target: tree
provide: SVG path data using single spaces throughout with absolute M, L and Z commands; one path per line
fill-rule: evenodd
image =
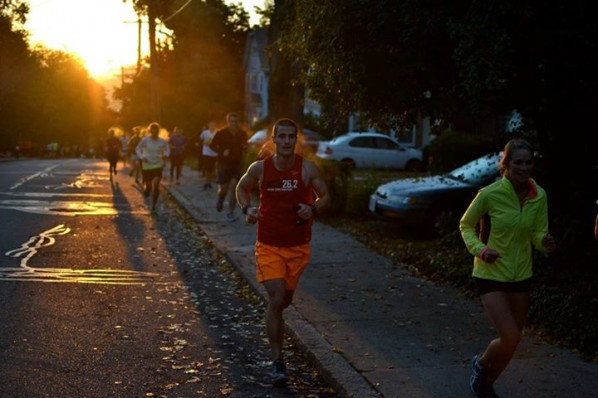
M 6 103 L 14 93 L 19 84 L 26 78 L 30 70 L 34 67 L 35 63 L 31 53 L 30 53 L 25 32 L 20 30 L 14 30 L 12 22 L 8 17 L 0 15 L 0 58 L 3 62 L 0 62 L 0 107 Z
M 273 15 L 275 11 L 275 5 L 274 0 L 264 0 L 264 4 L 263 8 L 256 6 L 254 7 L 257 14 L 260 15 L 260 20 L 258 26 L 264 28 L 270 26 Z M 251 27 L 254 28 L 256 27 Z
M 299 80 L 302 64 L 294 61 L 291 55 L 278 45 L 280 37 L 294 18 L 297 2 L 282 0 L 275 0 L 269 28 L 270 57 L 269 102 L 268 106 L 270 115 L 273 120 L 282 117 L 288 117 L 298 120 L 302 119 L 305 91 L 305 85 Z
M 563 227 L 563 221 L 573 219 L 589 226 L 595 212 L 594 203 L 598 195 L 598 166 L 593 147 L 581 143 L 583 134 L 595 130 L 591 118 L 597 104 L 598 78 L 595 71 L 598 67 L 598 26 L 594 23 L 590 2 L 555 1 L 549 6 L 532 1 L 518 1 L 482 3 L 472 1 L 452 30 L 456 42 L 455 59 L 462 78 L 462 83 L 469 97 L 498 112 L 516 108 L 524 115 L 526 133 L 534 139 L 545 159 L 544 176 L 556 176 L 562 173 L 564 165 L 575 172 L 564 180 L 552 178 L 544 181 L 551 195 L 551 203 L 557 215 L 555 225 L 570 229 L 570 224 Z
M 14 116 L 20 114 L 18 110 L 26 101 L 25 97 L 27 93 L 23 91 L 23 85 L 32 78 L 36 68 L 35 60 L 29 50 L 24 31 L 13 30 L 12 21 L 6 16 L 0 14 L 0 132 L 4 133 L 1 151 L 12 150 L 20 139 L 19 120 Z
M 282 50 L 288 53 L 290 58 L 302 60 L 302 79 L 315 99 L 321 102 L 324 107 L 345 115 L 358 111 L 362 118 L 375 124 L 394 124 L 411 123 L 419 112 L 430 114 L 442 111 L 446 117 L 456 115 L 449 110 L 454 102 L 446 98 L 460 95 L 456 80 L 456 73 L 451 58 L 451 40 L 442 27 L 446 24 L 442 6 L 433 2 L 383 1 L 364 1 L 352 0 L 322 3 L 315 0 L 296 2 L 296 16 L 285 28 L 279 43 Z M 430 100 L 425 93 L 433 93 Z
M 12 23 L 6 16 L 0 16 L 0 104 L 0 130 L 4 133 L 3 150 L 13 149 L 20 141 L 30 141 L 40 146 L 55 140 L 62 145 L 87 145 L 91 136 L 105 131 L 109 123 L 106 113 L 107 105 L 102 87 L 90 79 L 88 74 L 79 61 L 64 53 L 39 47 L 30 50 L 25 32 L 14 28 Z
M 227 112 L 234 111 L 241 113 L 243 105 L 244 72 L 243 68 L 243 53 L 248 25 L 248 15 L 239 5 L 227 6 L 220 0 L 184 3 L 166 0 L 158 2 L 147 0 L 137 0 L 133 2 L 137 10 L 146 14 L 148 5 L 156 7 L 158 17 L 165 26 L 174 32 L 168 43 L 163 43 L 159 49 L 160 93 L 162 108 L 163 124 L 170 126 L 179 125 L 187 131 L 199 130 L 201 126 L 211 119 L 222 119 Z M 130 86 L 117 91 L 117 95 L 122 96 L 135 94 L 134 98 L 125 99 L 123 110 L 130 120 L 132 115 L 145 107 L 137 99 L 143 101 L 139 93 L 148 93 L 140 86 L 148 80 L 142 73 Z M 137 123 L 148 120 L 142 117 Z
M 112 121 L 108 111 L 103 89 L 98 83 L 92 80 L 80 61 L 63 52 L 50 50 L 43 47 L 30 48 L 27 33 L 21 28 L 26 19 L 29 8 L 27 2 L 18 0 L 0 0 L 0 130 L 4 138 L 2 150 L 11 150 L 21 141 L 29 141 L 38 146 L 55 141 L 64 146 L 76 145 L 86 146 L 94 137 L 104 133 Z
M 38 72 L 37 79 L 31 83 L 26 91 L 33 94 L 31 109 L 32 115 L 36 115 L 33 124 L 38 138 L 45 142 L 56 141 L 63 145 L 87 145 L 89 140 L 104 134 L 108 126 L 108 121 L 104 120 L 107 104 L 103 87 L 91 79 L 87 71 L 78 60 L 63 52 L 38 48 L 36 54 L 42 67 Z
M 19 98 L 23 96 L 21 86 L 31 77 L 36 65 L 28 46 L 26 32 L 15 27 L 15 23 L 25 23 L 28 5 L 22 1 L 14 0 L 0 0 L 0 132 L 14 132 L 16 127 L 14 112 L 17 108 L 16 104 L 19 103 Z M 5 139 L 0 150 L 5 151 L 14 148 L 19 139 L 19 134 L 4 134 Z
M 0 17 L 6 18 L 8 21 L 12 21 L 17 22 L 23 24 L 26 20 L 26 16 L 29 12 L 29 6 L 27 2 L 23 0 L 0 0 Z
M 534 142 L 543 155 L 543 175 L 557 176 L 565 164 L 575 172 L 565 180 L 547 179 L 543 181 L 549 191 L 555 211 L 563 218 L 574 218 L 587 225 L 595 214 L 594 203 L 598 196 L 596 178 L 596 157 L 590 145 L 580 143 L 580 135 L 594 130 L 591 116 L 597 104 L 595 97 L 598 87 L 598 26 L 592 19 L 591 2 L 573 2 L 561 0 L 547 4 L 530 0 L 487 1 L 463 0 L 454 2 L 402 0 L 348 0 L 341 2 L 320 2 L 316 0 L 303 0 L 296 3 L 294 19 L 285 27 L 279 44 L 291 59 L 301 60 L 302 79 L 316 100 L 337 112 L 359 112 L 365 120 L 375 125 L 411 125 L 418 115 L 424 114 L 443 120 L 458 130 L 478 134 L 499 133 L 501 116 L 513 109 L 520 110 L 525 122 L 523 134 Z

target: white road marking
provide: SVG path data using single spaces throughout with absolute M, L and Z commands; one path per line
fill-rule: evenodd
M 69 193 L 47 192 L 0 192 L 0 196 L 23 197 L 49 198 L 60 197 L 79 197 L 102 198 L 112 198 L 115 196 L 112 194 L 105 194 L 83 193 Z
M 56 236 L 68 234 L 71 230 L 62 224 L 32 237 L 19 248 L 6 252 L 4 255 L 15 258 L 20 258 L 20 267 L 14 267 L 0 268 L 0 281 L 22 281 L 74 283 L 128 285 L 142 285 L 149 282 L 156 283 L 154 279 L 160 275 L 156 273 L 128 270 L 94 269 L 89 270 L 65 268 L 37 268 L 29 266 L 28 261 L 42 248 L 54 245 L 56 241 Z
M 50 171 L 59 166 L 58 164 L 55 165 L 51 166 L 39 172 L 26 177 L 20 179 L 20 180 L 8 189 L 12 190 L 16 188 L 17 188 L 22 185 L 26 182 L 32 179 L 42 176 L 46 176 Z
M 147 208 L 141 206 L 136 209 L 132 209 L 130 204 L 124 203 L 120 204 L 116 203 L 95 201 L 54 201 L 32 200 L 23 199 L 25 200 L 0 200 L 0 210 L 15 210 L 35 214 L 70 216 L 93 215 L 103 215 L 134 214 L 145 215 L 149 214 Z
M 56 172 L 55 174 L 64 174 L 77 175 L 72 183 L 49 184 L 44 186 L 45 192 L 21 192 L 17 191 L 5 192 L 0 192 L 0 197 L 9 196 L 15 199 L 0 199 L 0 210 L 13 210 L 33 214 L 68 216 L 111 216 L 123 214 L 144 215 L 150 215 L 149 209 L 143 204 L 132 205 L 125 202 L 119 203 L 113 200 L 102 202 L 97 199 L 113 199 L 120 194 L 68 193 L 59 193 L 55 191 L 66 189 L 98 188 L 104 185 L 108 180 L 108 173 L 96 173 L 86 170 L 79 173 Z M 59 165 L 53 165 L 39 172 L 23 178 L 9 189 L 12 190 L 37 177 L 48 177 L 51 171 Z M 78 201 L 59 200 L 43 201 L 47 198 L 63 198 L 78 198 Z

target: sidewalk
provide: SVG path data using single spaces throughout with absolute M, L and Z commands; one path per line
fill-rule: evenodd
M 440 287 L 409 275 L 404 269 L 396 267 L 387 259 L 371 252 L 353 238 L 315 221 L 312 242 L 312 259 L 301 279 L 293 305 L 284 313 L 287 327 L 327 380 L 344 397 L 471 397 L 468 385 L 470 360 L 473 355 L 482 350 L 495 334 L 479 303 L 460 296 L 455 289 Z M 598 364 L 587 363 L 568 351 L 543 343 L 532 337 L 525 337 L 510 365 L 494 387 L 500 397 L 520 398 L 537 397 L 598 397 Z M 165 188 L 187 210 L 218 249 L 227 256 L 256 290 L 265 297 L 265 291 L 255 280 L 253 247 L 256 233 L 255 226 L 246 224 L 238 207 L 235 212 L 240 218 L 233 223 L 226 222 L 226 210 L 219 214 L 215 209 L 216 186 L 211 190 L 203 191 L 203 180 L 197 172 L 185 167 L 181 185 L 175 185 L 163 180 Z

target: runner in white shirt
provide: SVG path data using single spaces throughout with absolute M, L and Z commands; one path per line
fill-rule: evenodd
M 205 174 L 206 181 L 203 187 L 205 191 L 205 189 L 212 189 L 211 183 L 215 180 L 215 165 L 217 157 L 217 153 L 209 147 L 216 130 L 216 124 L 213 120 L 208 123 L 208 129 L 204 130 L 200 135 L 200 139 L 202 143 L 202 155 L 203 157 L 202 162 L 203 170 Z
M 149 124 L 150 136 L 143 137 L 136 148 L 136 153 L 141 162 L 144 188 L 144 196 L 147 197 L 151 196 L 152 202 L 151 211 L 155 213 L 159 194 L 159 188 L 166 159 L 170 156 L 170 150 L 167 141 L 159 137 L 160 126 L 157 122 Z

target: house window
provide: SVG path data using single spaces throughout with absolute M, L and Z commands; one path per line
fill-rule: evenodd
M 260 92 L 259 75 L 255 74 L 252 74 L 250 78 L 250 88 L 251 92 L 259 93 Z
M 399 130 L 394 132 L 395 134 L 395 138 L 401 143 L 409 145 L 415 143 L 415 130 L 416 130 L 415 126 L 409 129 L 408 128 L 402 129 Z

